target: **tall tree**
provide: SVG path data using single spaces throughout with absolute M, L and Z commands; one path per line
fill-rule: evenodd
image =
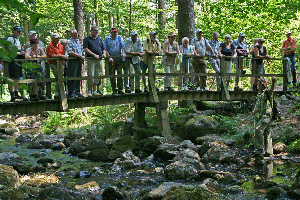
M 194 0 L 178 0 L 178 41 L 181 45 L 181 42 L 183 37 L 187 37 L 191 40 L 194 37 L 195 33 L 195 19 L 194 4 Z
M 158 15 L 159 30 L 166 30 L 167 21 L 166 20 L 166 12 L 163 10 L 166 9 L 167 3 L 166 5 L 166 0 L 158 0 L 158 8 L 160 11 Z
M 75 27 L 76 28 L 78 32 L 78 36 L 81 41 L 83 40 L 84 34 L 84 27 L 83 16 L 82 1 L 80 0 L 73 0 L 74 13 L 74 17 Z

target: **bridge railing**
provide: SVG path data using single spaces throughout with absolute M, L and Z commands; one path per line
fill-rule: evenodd
M 142 73 L 137 74 L 133 74 L 109 75 L 109 71 L 108 58 L 115 58 L 115 56 L 111 56 L 109 57 L 102 57 L 99 59 L 105 60 L 105 74 L 101 76 L 97 76 L 71 77 L 64 77 L 63 74 L 64 67 L 63 60 L 58 58 L 47 58 L 25 59 L 21 59 L 16 61 L 28 62 L 33 61 L 45 61 L 47 64 L 47 60 L 57 60 L 57 77 L 53 78 L 50 78 L 50 70 L 48 65 L 46 65 L 46 74 L 45 79 L 34 79 L 14 80 L 14 84 L 18 84 L 37 83 L 41 82 L 46 83 L 46 93 L 48 98 L 51 99 L 52 98 L 51 89 L 51 83 L 55 82 L 58 84 L 59 92 L 59 100 L 61 104 L 61 110 L 65 111 L 68 109 L 67 98 L 65 89 L 64 84 L 65 81 L 76 80 L 102 79 L 117 78 L 119 77 L 126 78 L 138 76 L 142 76 Z M 221 76 L 222 84 L 225 85 L 225 77 L 229 76 L 233 77 L 237 76 L 242 77 L 268 77 L 275 76 L 283 78 L 283 88 L 282 90 L 285 94 L 287 91 L 287 64 L 288 60 L 284 58 L 273 58 L 267 60 L 274 61 L 278 61 L 282 62 L 283 69 L 281 74 L 243 74 L 238 70 L 234 73 L 225 73 L 224 63 L 224 59 L 231 57 L 220 58 L 220 73 L 183 73 L 179 72 L 169 73 L 153 73 L 153 65 L 151 57 L 153 55 L 148 55 L 147 61 L 148 65 L 148 72 L 146 75 L 148 78 L 150 100 L 153 102 L 159 102 L 155 84 L 155 77 L 173 76 L 174 77 L 185 77 L 186 82 L 190 77 L 201 77 L 208 76 L 212 77 Z M 224 93 L 227 100 L 230 100 L 229 93 L 226 87 L 222 87 L 220 92 Z M 244 60 L 255 59 L 257 58 L 250 58 L 238 57 L 237 59 Z M 194 56 L 183 56 L 192 60 Z M 184 59 L 186 60 L 186 65 L 188 65 L 188 59 Z M 209 56 L 205 56 L 205 59 L 208 60 Z M 5 70 L 7 67 L 7 63 L 5 63 Z M 67 59 L 76 59 L 70 57 Z M 87 58 L 85 59 L 95 59 L 93 58 Z M 160 55 L 155 57 L 162 57 Z M 252 63 L 255 65 L 256 61 Z M 126 57 L 132 57 L 131 55 Z

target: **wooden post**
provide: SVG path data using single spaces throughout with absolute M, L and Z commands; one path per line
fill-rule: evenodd
M 153 65 L 151 57 L 151 55 L 147 55 L 148 71 L 148 78 L 149 84 L 150 88 L 149 86 L 150 101 L 153 102 L 159 102 L 159 101 L 156 89 L 154 78 L 155 76 L 153 72 Z
M 156 110 L 157 114 L 158 126 L 159 131 L 163 134 L 161 135 L 167 139 L 167 140 L 171 138 L 171 132 L 169 120 L 168 113 L 168 101 L 161 101 L 161 102 L 157 104 Z
M 57 76 L 58 74 L 57 81 L 59 91 L 60 103 L 60 111 L 68 112 L 67 111 L 69 110 L 68 107 L 67 101 L 66 94 L 64 87 L 63 76 L 63 68 L 62 59 L 58 59 L 60 60 L 57 60 Z
M 133 104 L 135 105 L 134 122 L 134 127 L 137 128 L 144 128 L 146 127 L 145 114 L 145 104 L 141 103 L 137 103 Z M 143 132 L 134 130 L 134 138 L 139 141 L 140 140 L 144 139 L 146 137 L 143 134 Z
M 222 100 L 224 99 L 229 100 L 230 100 L 230 97 L 226 81 L 225 70 L 225 62 L 224 58 L 220 58 L 220 68 L 221 84 Z
M 283 90 L 284 94 L 287 94 L 287 84 L 288 80 L 287 67 L 288 60 L 287 59 L 283 59 Z
M 46 95 L 48 99 L 52 99 L 51 90 L 51 82 L 47 82 L 46 85 Z M 50 70 L 49 63 L 45 61 L 45 78 L 50 78 Z

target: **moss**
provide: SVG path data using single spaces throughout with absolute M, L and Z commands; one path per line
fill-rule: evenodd
M 254 185 L 252 181 L 247 181 L 249 182 L 244 182 L 241 186 L 242 188 L 248 190 L 246 191 L 253 192 L 254 190 Z
M 297 140 L 293 142 L 289 145 L 289 147 L 288 151 L 291 153 L 299 154 L 300 152 L 300 140 Z
M 133 151 L 137 147 L 135 143 L 131 137 L 132 136 L 125 136 L 120 138 L 114 142 L 112 148 L 116 150 L 118 150 L 122 152 L 124 152 L 128 150 L 132 150 Z
M 5 188 L 5 189 L 0 191 L 0 199 L 11 200 L 24 200 L 29 198 L 27 194 L 25 194 L 22 190 L 15 188 Z
M 7 166 L 0 164 L 0 181 L 1 185 L 3 185 L 9 187 L 18 187 L 19 185 L 19 179 L 18 172 L 13 169 L 12 167 L 8 166 Z

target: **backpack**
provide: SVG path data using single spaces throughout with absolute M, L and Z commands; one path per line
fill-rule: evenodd
M 150 41 L 149 37 L 148 39 L 147 37 L 147 43 L 149 46 Z M 158 43 L 156 39 L 155 42 L 158 47 Z

